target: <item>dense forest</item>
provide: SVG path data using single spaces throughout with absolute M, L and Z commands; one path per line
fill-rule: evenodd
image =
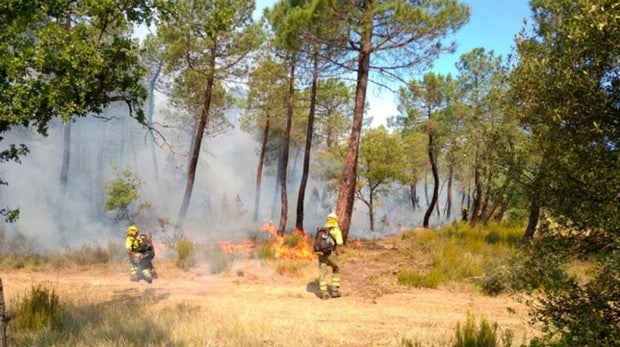
M 613 0 L 531 0 L 532 19 L 515 38 L 515 56 L 503 57 L 481 46 L 459 57 L 456 75 L 441 75 L 428 69 L 439 54 L 454 52 L 454 45 L 445 39 L 468 22 L 470 8 L 456 0 L 403 1 L 399 0 L 281 0 L 256 20 L 254 0 L 102 0 L 98 1 L 4 0 L 0 6 L 0 114 L 1 208 L 0 251 L 10 248 L 16 238 L 36 239 L 50 246 L 104 240 L 133 222 L 173 239 L 231 238 L 258 229 L 263 222 L 272 221 L 282 235 L 296 229 L 313 230 L 332 209 L 339 215 L 344 236 L 369 237 L 413 226 L 433 227 L 466 216 L 469 225 L 509 219 L 526 221 L 522 242 L 532 246 L 538 264 L 559 269 L 566 258 L 597 255 L 598 268 L 592 281 L 584 285 L 567 279 L 561 270 L 546 278 L 548 321 L 576 333 L 583 325 L 578 316 L 588 313 L 587 335 L 611 345 L 619 340 L 620 148 L 620 3 Z M 368 84 L 381 84 L 398 95 L 398 113 L 384 126 L 372 127 L 366 118 Z M 573 302 L 573 319 L 559 318 L 553 308 Z M 147 36 L 135 36 L 138 27 L 153 28 Z

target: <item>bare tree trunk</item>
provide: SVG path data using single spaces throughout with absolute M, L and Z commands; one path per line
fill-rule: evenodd
M 336 211 L 340 221 L 340 226 L 345 244 L 348 237 L 354 201 L 357 175 L 357 166 L 359 149 L 368 81 L 370 68 L 371 42 L 373 26 L 373 22 L 372 13 L 367 13 L 362 24 L 361 41 L 361 48 L 359 52 L 358 59 L 355 98 L 352 127 L 343 169 L 337 202 Z M 364 1 L 364 6 L 368 6 Z
M 253 222 L 257 222 L 260 208 L 261 189 L 262 175 L 267 146 L 270 130 L 270 118 L 267 113 L 266 120 L 263 135 L 259 157 L 259 163 L 258 161 L 256 180 L 255 198 L 254 207 Z
M 482 190 L 480 174 L 480 170 L 478 167 L 478 153 L 476 153 L 475 167 L 474 178 L 474 183 L 475 195 L 473 203 L 473 208 L 471 212 L 470 223 L 471 226 L 474 226 L 477 222 L 480 211 L 481 202 L 482 194 Z
M 444 210 L 444 214 L 447 220 L 449 220 L 451 216 L 452 204 L 452 193 L 453 175 L 454 169 L 452 163 L 449 164 L 448 179 L 446 198 L 446 205 Z
M 8 319 L 6 312 L 3 288 L 2 280 L 0 277 L 0 347 L 8 347 L 7 334 L 6 335 Z
M 295 80 L 295 69 L 296 63 L 295 58 L 292 58 L 290 62 L 290 71 L 287 102 L 287 112 L 286 127 L 284 132 L 282 152 L 281 173 L 281 199 L 280 220 L 278 230 L 278 235 L 284 235 L 286 229 L 288 210 L 287 187 L 287 171 L 291 131 L 293 114 L 295 88 L 294 90 Z
M 309 171 L 309 167 L 313 134 L 314 130 L 315 107 L 316 101 L 318 76 L 319 72 L 318 65 L 318 48 L 315 44 L 313 55 L 313 67 L 310 100 L 310 106 L 309 110 L 304 155 L 302 175 L 298 195 L 296 215 L 296 229 L 303 230 L 304 206 L 305 194 Z
M 435 157 L 434 148 L 434 136 L 431 134 L 429 134 L 428 149 L 428 154 L 432 172 L 434 182 L 433 193 L 430 203 L 424 216 L 423 223 L 424 228 L 429 228 L 429 220 L 438 198 L 439 188 L 439 178 L 437 165 Z M 430 113 L 429 118 L 430 120 Z
M 412 203 L 412 207 L 415 212 L 416 208 L 417 206 L 418 208 L 418 202 L 416 189 L 417 181 L 413 183 L 410 183 L 409 187 L 410 193 L 410 198 Z
M 197 124 L 194 136 L 192 152 L 188 168 L 187 179 L 183 200 L 178 214 L 174 238 L 177 239 L 182 237 L 182 227 L 186 217 L 190 202 L 194 184 L 197 165 L 200 153 L 203 137 L 208 121 L 211 103 L 212 91 L 214 83 L 215 55 L 216 47 L 211 47 L 211 61 L 209 62 L 211 69 L 207 76 L 206 86 L 203 94 L 204 96 L 203 105 L 200 118 Z
M 521 241 L 531 240 L 534 236 L 540 214 L 540 202 L 538 196 L 534 196 L 530 204 L 528 223 Z

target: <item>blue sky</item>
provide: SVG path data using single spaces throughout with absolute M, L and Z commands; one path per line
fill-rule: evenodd
M 523 20 L 530 17 L 531 13 L 528 0 L 460 0 L 470 6 L 470 20 L 456 33 L 447 38 L 447 42 L 455 41 L 457 45 L 457 50 L 454 54 L 441 56 L 434 63 L 433 71 L 444 74 L 456 74 L 455 64 L 461 55 L 478 47 L 484 47 L 487 51 L 493 50 L 496 55 L 501 55 L 505 58 L 511 51 L 514 44 L 514 37 L 524 27 Z M 373 118 L 373 126 L 384 124 L 387 117 L 392 116 L 397 113 L 393 95 L 389 91 L 370 86 L 367 96 L 370 107 L 367 114 Z M 277 0 L 256 0 L 257 14 L 262 14 L 262 8 L 273 6 Z

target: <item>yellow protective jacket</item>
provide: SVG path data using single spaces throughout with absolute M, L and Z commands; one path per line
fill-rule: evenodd
M 126 249 L 128 253 L 133 252 L 140 244 L 140 240 L 138 239 L 138 235 L 134 236 L 127 236 L 125 244 Z
M 325 226 L 326 228 L 330 228 L 330 234 L 334 240 L 335 240 L 337 245 L 342 245 L 343 243 L 343 238 L 342 233 L 339 227 L 338 220 L 334 218 L 330 218 L 328 217 L 326 221 Z

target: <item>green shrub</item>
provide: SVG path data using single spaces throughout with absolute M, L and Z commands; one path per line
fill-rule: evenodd
M 472 315 L 468 315 L 467 319 L 464 325 L 458 324 L 456 330 L 454 347 L 484 347 L 507 346 L 511 346 L 513 341 L 513 332 L 510 330 L 505 331 L 501 338 L 498 337 L 498 324 L 496 323 L 491 324 L 486 319 L 482 318 L 478 327 Z
M 258 250 L 257 255 L 259 259 L 264 260 L 271 260 L 275 259 L 275 254 L 270 244 L 263 244 Z
M 193 255 L 195 247 L 191 242 L 187 240 L 182 239 L 177 241 L 173 246 L 177 254 L 176 266 L 184 270 L 188 270 L 194 263 Z
M 432 288 L 437 288 L 444 280 L 442 273 L 436 269 L 432 269 L 429 273 L 422 273 L 416 270 L 405 269 L 398 272 L 397 277 L 398 283 L 401 284 L 413 287 Z
M 63 325 L 63 317 L 64 313 L 58 298 L 53 289 L 48 288 L 47 285 L 40 284 L 32 287 L 30 293 L 20 300 L 18 300 L 15 311 L 10 315 L 14 317 L 11 322 L 12 328 L 17 331 L 37 332 L 47 328 L 53 330 L 60 330 Z

